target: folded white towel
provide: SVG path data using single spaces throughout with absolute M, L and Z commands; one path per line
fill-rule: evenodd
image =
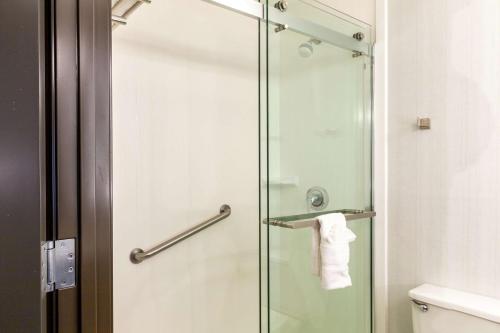
M 352 285 L 348 266 L 350 254 L 349 249 L 349 243 L 356 239 L 355 234 L 347 227 L 344 214 L 339 213 L 333 213 L 324 215 L 318 217 L 319 223 L 313 226 L 312 245 L 312 272 L 321 278 L 321 286 L 328 290 L 348 287 Z

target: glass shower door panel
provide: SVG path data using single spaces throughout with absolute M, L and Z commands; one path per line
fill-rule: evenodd
M 114 331 L 118 333 L 256 333 L 259 328 L 259 314 L 258 131 L 258 59 L 257 55 L 258 39 L 255 21 L 198 0 L 177 0 L 173 1 L 156 1 L 135 11 L 128 24 L 113 30 L 113 225 Z M 219 213 L 222 204 L 231 205 L 231 216 L 137 265 L 129 259 L 133 248 L 149 249 L 196 226 Z
M 267 147 L 268 151 L 266 192 L 268 197 L 267 206 L 269 218 L 343 209 L 370 210 L 371 204 L 371 100 L 370 94 L 371 70 L 370 56 L 353 56 L 353 52 L 320 41 L 309 35 L 287 30 L 276 33 L 273 25 L 268 26 L 267 128 Z M 350 244 L 351 258 L 349 263 L 352 287 L 336 290 L 325 290 L 321 288 L 319 278 L 311 273 L 311 228 L 291 229 L 271 225 L 266 226 L 268 234 L 268 329 L 272 333 L 369 333 L 371 329 L 371 219 L 348 220 L 348 226 L 358 238 Z M 311 189 L 318 189 L 325 192 L 324 202 L 314 209 L 311 204 Z

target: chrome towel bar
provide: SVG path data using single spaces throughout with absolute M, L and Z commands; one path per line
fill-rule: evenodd
M 376 216 L 376 212 L 372 211 L 357 210 L 347 209 L 341 210 L 335 210 L 331 211 L 317 212 L 306 214 L 287 216 L 273 218 L 264 220 L 263 223 L 284 228 L 293 229 L 299 229 L 308 228 L 314 226 L 318 221 L 317 217 L 321 215 L 332 213 L 340 213 L 344 214 L 347 221 L 362 219 L 367 218 L 371 218 Z
M 185 231 L 146 251 L 142 250 L 144 249 L 137 248 L 132 251 L 130 255 L 130 259 L 134 264 L 138 264 L 145 260 L 150 258 L 171 247 L 182 241 L 187 239 L 205 229 L 222 220 L 223 220 L 231 215 L 231 207 L 225 204 L 220 207 L 219 214 Z

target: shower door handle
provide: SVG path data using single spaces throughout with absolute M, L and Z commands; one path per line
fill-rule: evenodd
M 220 207 L 219 214 L 169 239 L 146 251 L 140 248 L 133 249 L 130 255 L 130 259 L 134 264 L 138 264 L 145 260 L 150 258 L 188 238 L 211 226 L 220 221 L 225 219 L 231 215 L 231 206 L 225 204 Z

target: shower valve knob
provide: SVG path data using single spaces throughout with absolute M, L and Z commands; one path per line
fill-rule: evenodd
M 324 188 L 317 186 L 316 186 L 309 189 L 306 194 L 307 199 L 309 208 L 315 210 L 322 210 L 327 207 L 329 203 L 329 199 L 328 192 Z
M 323 204 L 324 200 L 323 196 L 319 195 L 318 195 L 311 197 L 311 205 L 315 207 L 319 207 Z

